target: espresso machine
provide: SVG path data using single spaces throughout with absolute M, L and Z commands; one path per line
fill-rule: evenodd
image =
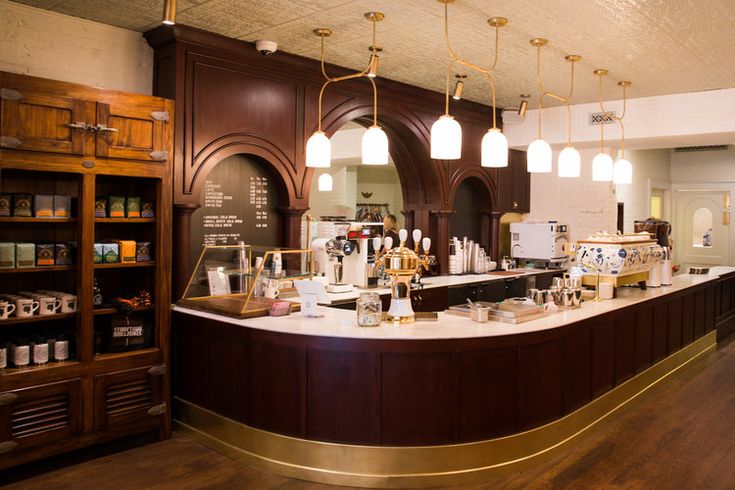
M 408 236 L 407 230 L 403 229 L 399 231 L 400 246 L 388 250 L 378 259 L 383 266 L 386 274 L 390 277 L 391 285 L 391 300 L 388 312 L 388 320 L 397 323 L 406 324 L 415 322 L 415 317 L 410 298 L 411 282 L 420 267 L 428 270 L 428 261 L 419 257 L 413 250 L 405 246 L 405 242 Z M 428 248 L 426 246 L 424 256 L 428 256 Z
M 347 239 L 350 223 L 334 223 L 334 230 L 336 237 L 331 239 L 323 238 L 319 238 L 313 241 L 311 245 L 314 256 L 316 272 L 324 274 L 330 280 L 326 290 L 331 293 L 340 293 L 352 291 L 353 287 L 351 283 L 347 281 L 344 275 L 344 259 L 352 254 L 355 249 L 355 243 Z
M 347 240 L 351 242 L 353 249 L 352 253 L 345 256 L 343 260 L 344 280 L 345 282 L 361 288 L 373 287 L 377 285 L 377 279 L 373 280 L 374 275 L 374 267 L 371 263 L 374 254 L 372 237 L 376 234 L 375 229 L 365 226 L 356 226 L 353 224 L 347 234 Z

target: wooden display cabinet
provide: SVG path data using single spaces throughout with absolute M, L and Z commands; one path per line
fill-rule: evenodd
M 145 432 L 155 432 L 161 439 L 171 436 L 169 378 L 171 187 L 172 122 L 173 101 L 0 72 L 0 193 L 59 194 L 72 196 L 74 203 L 71 218 L 0 217 L 0 242 L 60 243 L 77 242 L 72 264 L 0 270 L 0 294 L 46 289 L 77 294 L 78 310 L 72 313 L 0 320 L 0 341 L 65 334 L 70 341 L 70 357 L 67 361 L 1 369 L 0 379 L 0 469 L 110 439 Z M 147 342 L 136 350 L 110 351 L 95 343 L 95 333 L 105 332 L 117 310 L 108 304 L 95 308 L 92 301 L 95 277 L 104 298 L 128 297 L 144 290 L 151 293 L 153 302 L 134 311 L 130 317 L 141 318 L 150 331 Z M 130 263 L 94 263 L 94 242 L 116 239 L 152 242 L 151 261 Z M 95 196 L 136 196 L 154 204 L 154 218 L 95 217 Z

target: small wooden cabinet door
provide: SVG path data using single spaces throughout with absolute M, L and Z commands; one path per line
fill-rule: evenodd
M 95 103 L 57 95 L 52 95 L 26 90 L 21 91 L 3 87 L 0 93 L 0 112 L 2 116 L 0 124 L 0 148 L 80 155 L 86 154 L 85 148 L 91 153 L 94 142 L 89 131 L 85 129 L 87 124 L 93 124 L 95 117 Z
M 510 150 L 508 167 L 498 169 L 496 176 L 496 182 L 498 190 L 498 211 L 517 212 L 523 213 L 530 211 L 530 175 L 527 171 L 526 166 L 526 152 L 515 150 Z
M 102 430 L 119 426 L 133 425 L 158 426 L 166 415 L 167 408 L 165 403 L 163 389 L 163 378 L 166 372 L 165 366 L 160 365 L 115 372 L 96 376 L 94 384 L 95 396 L 95 429 Z
M 149 101 L 122 100 L 116 104 L 97 103 L 96 157 L 123 159 L 142 161 L 166 161 L 169 157 L 168 152 L 169 124 L 173 124 L 170 120 L 170 114 L 166 105 Z
M 64 439 L 79 433 L 82 427 L 81 396 L 81 383 L 79 378 L 0 393 L 0 452 L 8 452 Z

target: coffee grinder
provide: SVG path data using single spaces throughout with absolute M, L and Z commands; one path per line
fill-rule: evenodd
M 327 287 L 327 291 L 331 293 L 339 293 L 350 292 L 353 288 L 352 284 L 343 282 L 343 260 L 345 256 L 350 256 L 353 251 L 354 243 L 347 239 L 347 234 L 350 227 L 350 223 L 335 223 L 335 227 L 336 237 L 327 241 L 325 245 L 326 252 L 329 257 L 329 260 L 333 274 L 332 279 Z

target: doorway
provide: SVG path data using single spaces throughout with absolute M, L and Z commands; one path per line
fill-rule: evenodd
M 681 264 L 684 271 L 690 266 L 701 265 L 705 266 L 726 265 L 731 264 L 731 227 L 729 223 L 729 206 L 732 190 L 725 187 L 714 187 L 710 189 L 678 188 L 675 193 L 675 211 L 674 234 L 676 238 L 673 249 L 675 261 Z

